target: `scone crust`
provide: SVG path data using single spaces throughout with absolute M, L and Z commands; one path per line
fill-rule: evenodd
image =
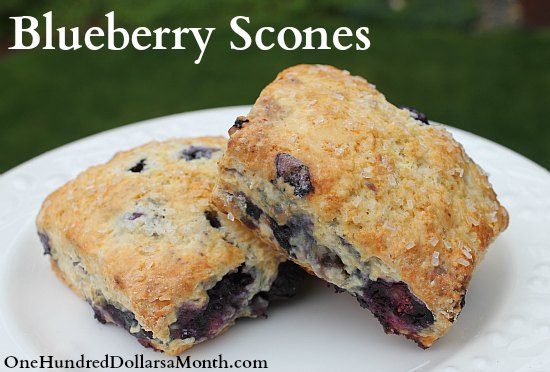
M 52 261 L 53 270 L 77 293 L 90 301 L 100 295 L 134 313 L 142 328 L 153 333 L 152 346 L 174 355 L 192 346 L 193 340 L 176 340 L 167 344 L 170 334 L 169 325 L 176 321 L 178 310 L 182 304 L 203 304 L 207 299 L 206 291 L 224 276 L 248 261 L 268 278 L 276 276 L 277 266 L 284 258 L 254 237 L 252 233 L 238 224 L 223 219 L 222 224 L 232 224 L 232 234 L 237 235 L 243 246 L 239 247 L 227 241 L 219 229 L 211 228 L 204 211 L 212 209 L 209 200 L 216 174 L 216 162 L 225 149 L 226 139 L 222 137 L 201 137 L 189 139 L 174 139 L 162 142 L 155 141 L 131 150 L 117 153 L 109 162 L 89 169 L 47 197 L 37 217 L 38 231 L 47 234 L 50 245 L 57 250 L 57 255 L 69 255 L 73 258 L 75 269 L 83 270 L 82 275 L 95 278 L 93 283 L 75 283 Z M 209 158 L 187 161 L 181 158 L 183 150 L 191 145 L 215 149 Z M 142 162 L 144 169 L 134 172 L 129 170 Z M 269 289 L 269 283 L 265 282 L 263 290 Z
M 216 194 L 216 204 L 227 211 L 232 210 L 224 192 L 233 192 L 239 187 L 234 176 L 236 171 L 249 181 L 250 191 L 266 180 L 283 190 L 297 210 L 304 211 L 315 219 L 315 224 L 336 226 L 343 238 L 353 246 L 365 261 L 375 255 L 395 270 L 395 279 L 405 281 L 414 293 L 433 311 L 437 321 L 431 334 L 426 334 L 421 341 L 427 347 L 449 327 L 460 311 L 460 302 L 476 265 L 482 258 L 489 244 L 508 224 L 508 214 L 498 201 L 485 173 L 468 157 L 463 148 L 442 125 L 423 125 L 413 118 L 407 110 L 395 107 L 371 84 L 362 78 L 329 66 L 315 65 L 299 65 L 285 70 L 263 90 L 248 116 L 239 120 L 246 123 L 231 129 L 228 149 L 220 164 L 220 174 Z M 289 154 L 308 167 L 313 192 L 297 196 L 294 188 L 277 180 L 276 157 L 282 153 Z

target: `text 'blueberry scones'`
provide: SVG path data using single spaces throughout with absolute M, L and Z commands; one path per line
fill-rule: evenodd
M 352 294 L 379 319 L 387 333 L 402 334 L 427 348 L 448 330 L 464 306 L 464 296 L 474 268 L 483 257 L 487 247 L 508 224 L 508 214 L 499 203 L 486 175 L 465 153 L 463 148 L 441 125 L 429 125 L 424 116 L 414 110 L 400 109 L 387 102 L 384 96 L 365 80 L 329 66 L 300 65 L 284 71 L 264 89 L 247 117 L 239 117 L 231 129 L 228 149 L 220 163 L 219 179 L 214 195 L 216 206 L 231 214 L 286 253 L 288 257 L 323 279 Z
M 264 314 L 270 298 L 294 294 L 296 274 L 291 263 L 280 254 L 257 239 L 252 233 L 237 222 L 232 222 L 209 206 L 209 200 L 217 170 L 216 164 L 225 149 L 226 141 L 223 137 L 204 137 L 192 139 L 176 139 L 163 142 L 153 142 L 116 155 L 106 164 L 92 167 L 50 195 L 44 203 L 37 219 L 39 235 L 54 270 L 73 290 L 89 302 L 100 322 L 112 322 L 128 330 L 141 344 L 175 355 L 226 330 L 238 317 L 253 317 Z

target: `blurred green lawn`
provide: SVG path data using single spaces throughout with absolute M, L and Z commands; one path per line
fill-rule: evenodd
M 532 159 L 545 167 L 550 168 L 550 39 L 550 31 L 515 31 L 478 34 L 453 27 L 411 25 L 394 22 L 366 21 L 360 18 L 340 15 L 285 18 L 284 22 L 266 18 L 260 20 L 250 15 L 256 26 L 271 25 L 275 27 L 295 26 L 301 29 L 311 26 L 322 26 L 328 28 L 369 26 L 372 45 L 368 51 L 299 51 L 289 52 L 277 49 L 267 52 L 252 48 L 246 51 L 230 51 L 229 41 L 240 41 L 227 25 L 235 13 L 225 17 L 225 24 L 218 25 L 200 65 L 192 64 L 199 51 L 194 49 L 138 52 L 132 49 L 121 51 L 20 51 L 0 56 L 0 124 L 0 173 L 38 154 L 66 143 L 106 129 L 158 116 L 204 108 L 253 103 L 263 86 L 273 79 L 278 71 L 297 63 L 322 63 L 331 64 L 367 78 L 379 88 L 391 102 L 414 107 L 428 114 L 430 119 L 470 131 L 504 145 Z M 207 17 L 193 21 L 196 26 L 208 27 L 210 22 Z M 183 17 L 179 25 L 188 25 Z

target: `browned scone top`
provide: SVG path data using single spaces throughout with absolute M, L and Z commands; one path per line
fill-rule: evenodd
M 375 255 L 392 269 L 394 278 L 406 282 L 414 294 L 436 313 L 440 335 L 460 312 L 460 301 L 474 269 L 495 237 L 508 226 L 508 214 L 498 201 L 485 173 L 469 157 L 461 146 L 442 125 L 425 125 L 411 117 L 409 110 L 396 108 L 366 80 L 330 66 L 316 65 L 300 65 L 284 70 L 261 93 L 248 116 L 239 118 L 240 125 L 232 127 L 228 149 L 220 163 L 221 174 L 217 190 L 231 190 L 237 187 L 229 173 L 239 173 L 251 180 L 248 190 L 254 190 L 259 180 L 267 180 L 283 191 L 291 202 L 285 210 L 298 209 L 313 217 L 315 225 L 332 227 L 359 252 L 364 262 Z M 300 192 L 277 176 L 276 162 L 277 154 L 288 154 L 307 167 L 311 188 Z M 218 192 L 217 206 L 228 209 L 227 200 Z M 420 342 L 428 347 L 437 336 L 426 335 Z M 324 230 L 320 227 L 315 230 L 316 238 L 323 239 Z M 284 218 L 282 214 L 277 216 L 279 225 Z
M 206 291 L 226 274 L 246 261 L 266 273 L 262 290 L 267 290 L 277 271 L 277 265 L 283 260 L 282 256 L 257 240 L 251 232 L 219 215 L 222 227 L 231 223 L 230 229 L 212 227 L 204 214 L 211 209 L 209 199 L 217 171 L 216 162 L 225 149 L 226 141 L 223 137 L 203 137 L 190 139 L 175 139 L 162 142 L 152 142 L 134 149 L 118 153 L 108 163 L 90 168 L 48 196 L 41 209 L 37 219 L 38 231 L 47 235 L 52 251 L 52 264 L 57 273 L 81 296 L 94 303 L 98 296 L 104 297 L 108 302 L 133 313 L 143 329 L 153 333 L 152 346 L 174 355 L 193 345 L 187 340 L 170 340 L 170 325 L 175 322 L 182 304 L 202 304 L 208 299 Z M 198 152 L 185 155 L 184 150 L 199 146 Z M 230 242 L 237 235 L 239 246 Z M 185 156 L 198 157 L 187 162 Z M 210 151 L 207 157 L 201 151 Z

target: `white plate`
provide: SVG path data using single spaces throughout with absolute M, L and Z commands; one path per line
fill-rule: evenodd
M 268 319 L 243 320 L 223 336 L 195 347 L 187 353 L 193 359 L 213 359 L 220 354 L 229 361 L 252 359 L 266 360 L 270 371 L 474 371 L 550 371 L 550 173 L 527 159 L 492 142 L 460 130 L 449 128 L 470 154 L 488 173 L 501 201 L 508 208 L 511 218 L 509 229 L 499 237 L 474 275 L 466 300 L 467 306 L 451 331 L 428 350 L 423 350 L 403 338 L 384 334 L 378 322 L 349 295 L 337 294 L 313 278 L 307 285 L 307 289 L 292 300 L 270 308 Z M 153 139 L 165 139 L 170 137 L 225 134 L 235 117 L 248 113 L 249 106 L 239 106 L 186 113 L 152 120 L 111 130 L 70 144 L 42 155 L 0 176 L 0 370 L 5 370 L 4 359 L 11 354 L 21 359 L 35 359 L 42 355 L 52 355 L 57 359 L 78 359 L 82 353 L 88 358 L 100 358 L 107 354 L 133 358 L 134 354 L 143 354 L 146 359 L 168 359 L 163 355 L 144 348 L 122 329 L 103 325 L 94 320 L 89 306 L 74 295 L 52 274 L 35 232 L 34 220 L 41 202 L 47 194 L 91 165 L 107 161 L 115 151 L 129 148 Z

